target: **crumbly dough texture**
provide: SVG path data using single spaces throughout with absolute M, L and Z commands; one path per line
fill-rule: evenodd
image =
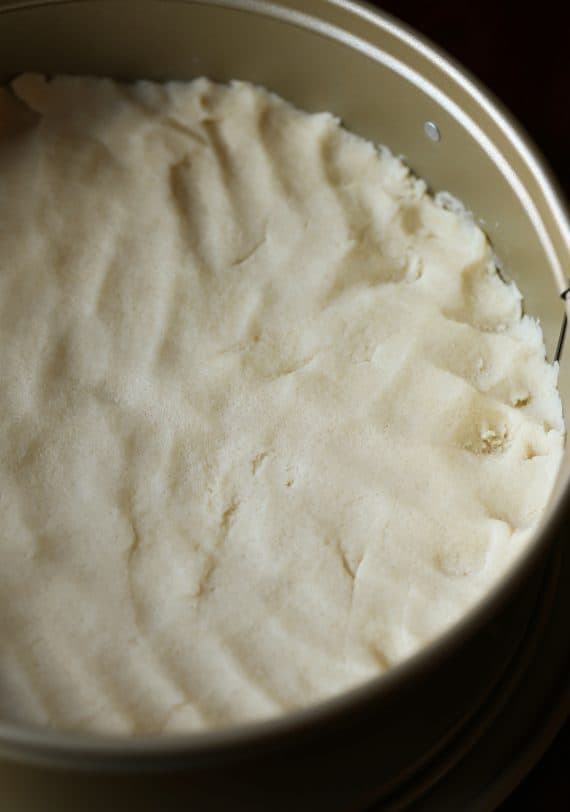
M 499 277 L 487 239 L 469 216 L 432 197 L 398 158 L 347 132 L 331 114 L 308 115 L 261 89 L 238 81 L 224 87 L 210 82 L 123 85 L 109 80 L 26 76 L 1 94 L 0 178 L 0 716 L 66 728 L 132 734 L 202 729 L 281 713 L 341 692 L 387 670 L 439 634 L 477 601 L 524 548 L 546 504 L 561 457 L 564 433 L 555 367 L 547 364 L 539 325 L 521 312 L 520 292 Z

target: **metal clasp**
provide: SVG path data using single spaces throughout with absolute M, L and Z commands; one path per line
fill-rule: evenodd
M 567 314 L 565 311 L 554 358 L 554 362 L 559 362 L 565 339 L 567 329 L 568 319 Z M 564 302 L 570 294 L 570 286 L 560 294 L 560 297 Z

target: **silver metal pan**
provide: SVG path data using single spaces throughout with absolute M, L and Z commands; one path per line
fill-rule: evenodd
M 218 80 L 238 78 L 262 84 L 307 110 L 329 110 L 340 116 L 348 128 L 403 155 L 412 168 L 436 190 L 446 189 L 466 203 L 480 221 L 505 269 L 525 294 L 527 310 L 541 319 L 550 357 L 554 354 L 564 310 L 560 294 L 567 287 L 570 270 L 570 224 L 555 182 L 535 150 L 504 109 L 455 64 L 407 28 L 364 6 L 340 0 L 29 0 L 7 2 L 0 2 L 0 83 L 23 71 L 108 75 L 123 78 L 192 78 L 202 74 Z M 177 770 L 180 798 L 197 809 L 343 810 L 360 808 L 373 799 L 394 797 L 449 748 L 504 686 L 524 645 L 552 574 L 551 558 L 562 543 L 570 498 L 570 459 L 567 453 L 554 495 L 540 529 L 527 552 L 490 594 L 446 634 L 385 676 L 334 699 L 278 719 L 216 732 L 172 737 L 127 739 L 76 735 L 0 722 L 0 756 L 21 764 L 34 762 L 65 769 L 131 773 L 116 785 L 142 808 L 171 808 L 144 805 L 152 793 L 144 771 Z M 560 384 L 567 411 L 570 398 L 570 351 L 562 355 Z M 74 809 L 98 808 L 76 796 Z

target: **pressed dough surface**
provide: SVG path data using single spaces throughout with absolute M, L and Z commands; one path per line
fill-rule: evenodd
M 498 276 L 486 237 L 451 198 L 432 198 L 399 160 L 342 130 L 330 114 L 307 115 L 250 84 L 215 85 L 209 82 L 122 85 L 106 80 L 26 76 L 0 97 L 0 716 L 83 730 L 136 733 L 198 729 L 277 714 L 338 693 L 384 671 L 439 634 L 479 599 L 525 546 L 547 501 L 561 457 L 564 436 L 556 368 L 546 364 L 540 326 L 522 313 L 520 293 Z

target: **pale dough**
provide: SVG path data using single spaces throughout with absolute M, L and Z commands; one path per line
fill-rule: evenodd
M 121 85 L 108 80 L 27 76 L 13 83 L 15 97 L 1 90 L 0 176 L 0 716 L 61 727 L 128 734 L 199 729 L 282 713 L 332 695 L 381 673 L 438 635 L 478 600 L 525 547 L 546 503 L 561 459 L 564 435 L 556 368 L 546 362 L 540 327 L 522 312 L 519 290 L 499 278 L 486 237 L 467 215 L 428 195 L 400 160 L 343 130 L 331 114 L 309 115 L 248 84 L 181 83 Z

